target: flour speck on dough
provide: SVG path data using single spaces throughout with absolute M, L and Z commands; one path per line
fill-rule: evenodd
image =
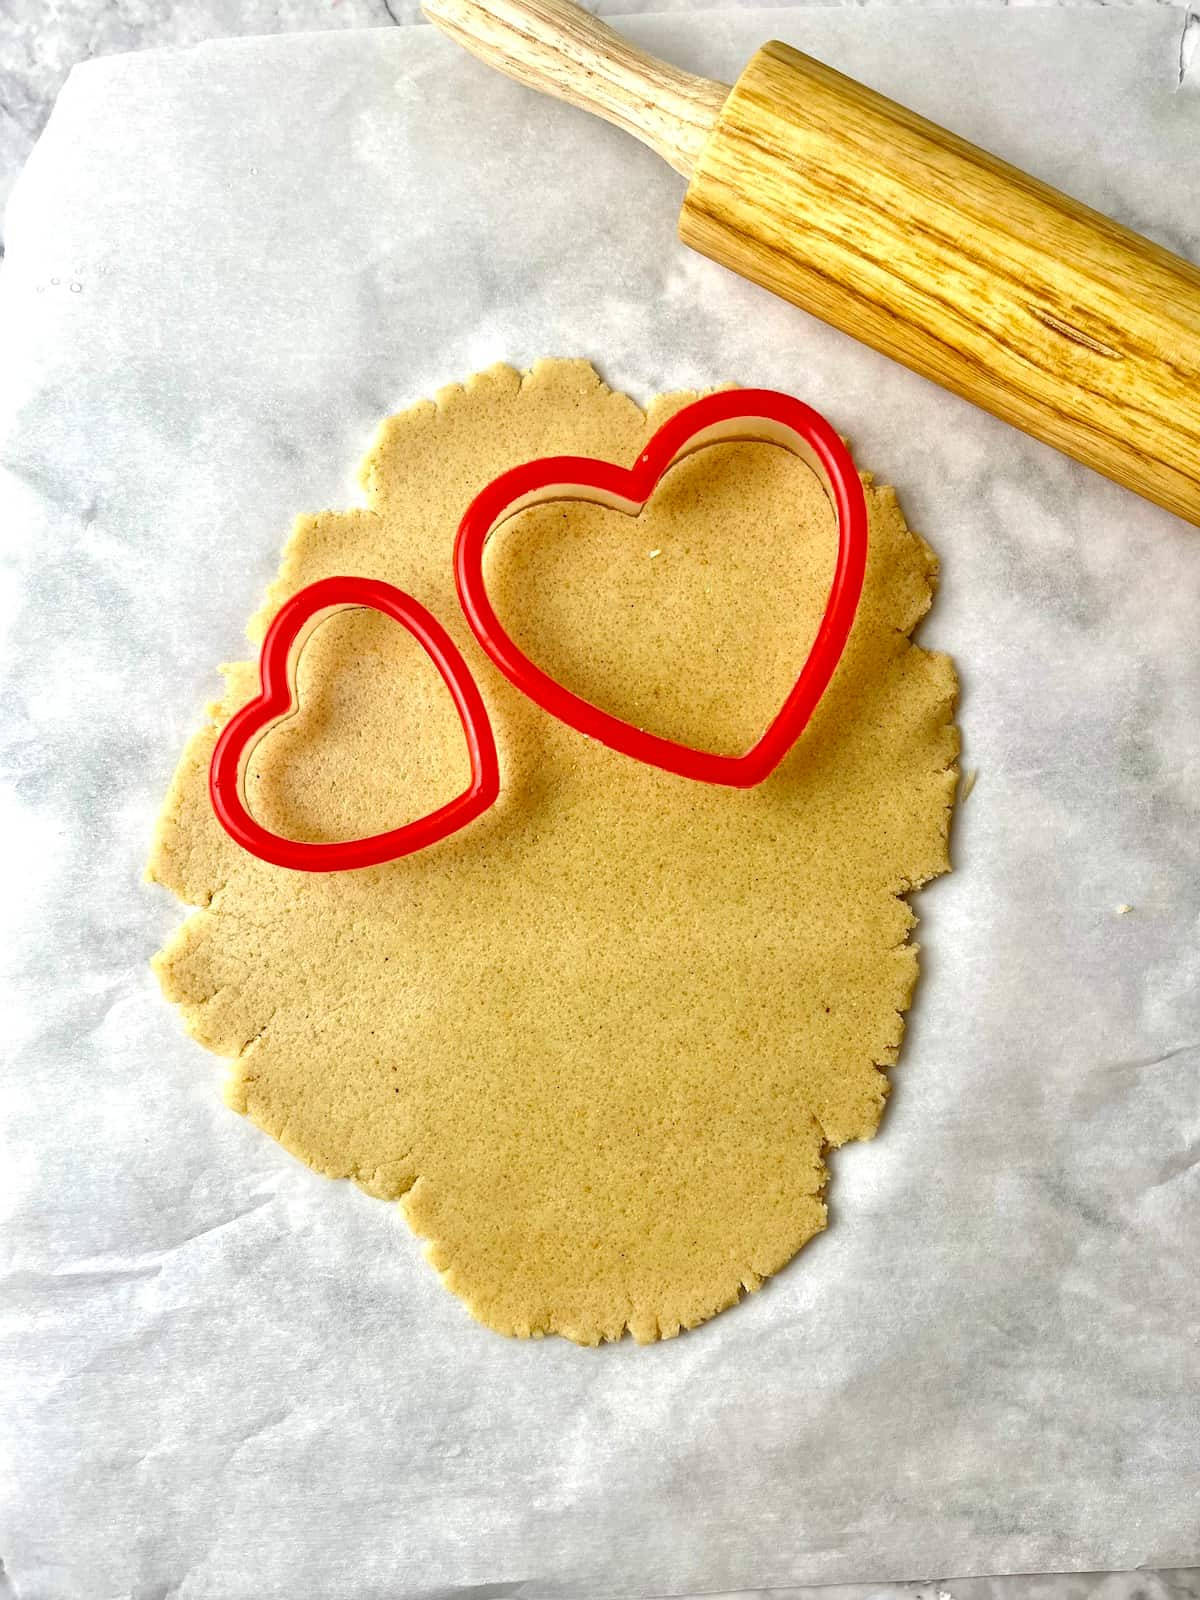
M 383 423 L 362 469 L 367 507 L 300 518 L 250 636 L 256 646 L 277 605 L 303 585 L 338 572 L 377 576 L 411 592 L 449 628 L 477 676 L 497 735 L 504 782 L 498 805 L 471 827 L 423 853 L 354 874 L 305 875 L 271 867 L 241 852 L 219 828 L 207 802 L 206 769 L 219 726 L 258 686 L 255 662 L 226 667 L 224 696 L 185 750 L 161 816 L 149 874 L 196 909 L 154 961 L 164 991 L 200 1043 L 229 1061 L 228 1101 L 315 1170 L 401 1203 L 445 1282 L 481 1321 L 508 1334 L 652 1340 L 698 1324 L 762 1284 L 825 1225 L 826 1150 L 876 1132 L 918 971 L 906 892 L 945 871 L 958 748 L 953 664 L 909 639 L 931 601 L 936 559 L 905 523 L 892 491 L 866 482 L 872 539 L 863 601 L 844 658 L 809 728 L 775 774 L 748 792 L 702 785 L 643 766 L 556 723 L 500 678 L 474 642 L 455 600 L 450 552 L 466 502 L 495 474 L 531 456 L 570 452 L 632 463 L 652 430 L 692 395 L 659 396 L 646 414 L 580 362 L 551 361 L 525 375 L 497 366 Z M 743 442 L 700 452 L 672 470 L 638 520 L 586 505 L 539 506 L 507 525 L 489 544 L 486 575 L 498 611 L 521 647 L 568 686 L 643 727 L 729 754 L 753 742 L 795 679 L 823 608 L 835 556 L 832 514 L 815 478 L 785 451 Z M 389 828 L 459 792 L 468 770 L 460 726 L 436 671 L 401 628 L 362 611 L 325 623 L 303 656 L 299 713 L 258 748 L 250 783 L 251 808 L 267 826 L 298 839 L 345 838 Z

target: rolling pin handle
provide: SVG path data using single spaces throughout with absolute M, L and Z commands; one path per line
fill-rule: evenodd
M 428 20 L 484 62 L 520 82 L 606 119 L 646 144 L 689 181 L 700 152 L 730 91 L 728 86 L 681 71 L 642 52 L 572 0 L 423 0 L 422 11 Z

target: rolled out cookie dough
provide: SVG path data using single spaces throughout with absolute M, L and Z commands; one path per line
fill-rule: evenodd
M 163 987 L 200 1043 L 231 1061 L 227 1098 L 310 1167 L 401 1203 L 445 1282 L 482 1322 L 509 1334 L 559 1333 L 578 1341 L 665 1337 L 705 1320 L 779 1270 L 826 1222 L 824 1149 L 875 1133 L 918 970 L 905 892 L 948 869 L 947 832 L 957 773 L 953 664 L 908 639 L 930 603 L 936 560 L 904 522 L 892 490 L 867 484 L 872 542 L 864 596 L 846 655 L 807 732 L 769 781 L 747 792 L 702 785 L 639 765 L 554 722 L 501 679 L 472 640 L 454 597 L 450 556 L 456 523 L 470 497 L 498 471 L 542 453 L 584 453 L 629 463 L 685 395 L 659 396 L 645 414 L 581 362 L 551 361 L 525 375 L 497 366 L 382 424 L 362 470 L 367 507 L 300 518 L 250 636 L 256 645 L 278 603 L 301 586 L 334 572 L 379 576 L 413 593 L 449 627 L 479 680 L 495 727 L 504 780 L 498 804 L 449 841 L 409 858 L 354 874 L 300 875 L 261 864 L 229 842 L 209 811 L 205 773 L 218 726 L 258 685 L 253 662 L 225 668 L 225 697 L 186 748 L 161 816 L 149 874 L 198 909 L 154 961 Z M 832 515 L 814 477 L 791 456 L 763 444 L 708 449 L 673 470 L 639 520 L 580 504 L 536 508 L 505 528 L 488 547 L 489 584 L 499 612 L 524 648 L 565 682 L 626 718 L 707 748 L 736 752 L 754 740 L 794 679 L 824 603 L 835 551 Z M 396 624 L 364 611 L 329 620 L 303 656 L 300 714 L 259 747 L 250 791 L 255 814 L 279 831 L 311 840 L 380 831 L 451 797 L 467 777 L 462 734 L 436 671 Z

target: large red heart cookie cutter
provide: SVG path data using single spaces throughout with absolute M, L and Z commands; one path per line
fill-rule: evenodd
M 442 625 L 415 598 L 382 581 L 352 576 L 334 576 L 306 586 L 282 605 L 266 632 L 260 656 L 261 692 L 231 717 L 218 738 L 210 766 L 210 799 L 219 821 L 232 838 L 250 853 L 275 865 L 307 872 L 329 872 L 372 866 L 418 851 L 456 832 L 487 810 L 498 796 L 500 781 L 496 746 L 483 700 L 463 657 Z M 297 712 L 296 675 L 303 649 L 317 627 L 339 611 L 365 608 L 381 612 L 406 628 L 434 662 L 448 688 L 464 728 L 472 777 L 464 792 L 427 815 L 386 832 L 350 841 L 311 843 L 286 839 L 261 826 L 248 811 L 245 783 L 249 761 L 262 738 Z
M 472 630 L 489 657 L 520 691 L 558 719 L 613 749 L 680 776 L 745 789 L 767 778 L 800 736 L 831 679 L 847 642 L 861 594 L 867 556 L 868 522 L 864 491 L 850 454 L 832 426 L 818 412 L 791 396 L 770 390 L 742 389 L 711 394 L 683 408 L 655 433 L 631 469 L 590 457 L 556 456 L 529 461 L 497 477 L 476 496 L 460 522 L 455 549 L 455 577 L 460 601 Z M 752 440 L 782 446 L 816 470 L 836 510 L 839 549 L 827 605 L 804 666 L 777 715 L 757 742 L 740 757 L 708 753 L 640 729 L 574 694 L 533 663 L 506 632 L 489 599 L 483 574 L 484 549 L 490 537 L 506 522 L 531 506 L 571 500 L 597 503 L 636 517 L 666 473 L 686 457 L 713 444 Z

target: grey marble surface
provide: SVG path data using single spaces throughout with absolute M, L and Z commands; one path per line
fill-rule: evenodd
M 419 0 L 208 0 L 192 5 L 159 3 L 155 0 L 2 0 L 0 7 L 0 254 L 3 249 L 2 213 L 9 191 L 41 128 L 66 77 L 74 64 L 95 56 L 162 46 L 186 45 L 218 37 L 327 29 L 405 25 L 419 20 Z M 708 8 L 725 0 L 605 0 L 598 8 L 611 15 L 637 11 L 673 11 Z M 1191 0 L 1193 26 L 1181 35 L 1181 74 L 1191 62 L 1200 34 L 1200 0 Z M 1117 0 L 1130 5 L 1154 5 L 1160 0 Z M 922 4 L 925 0 L 874 0 L 878 3 Z M 980 0 L 939 0 L 943 4 L 973 4 Z M 1110 0 L 1072 0 L 1084 5 L 1107 4 Z M 861 4 L 864 0 L 831 0 L 835 3 Z M 982 0 L 1003 5 L 1007 0 Z

